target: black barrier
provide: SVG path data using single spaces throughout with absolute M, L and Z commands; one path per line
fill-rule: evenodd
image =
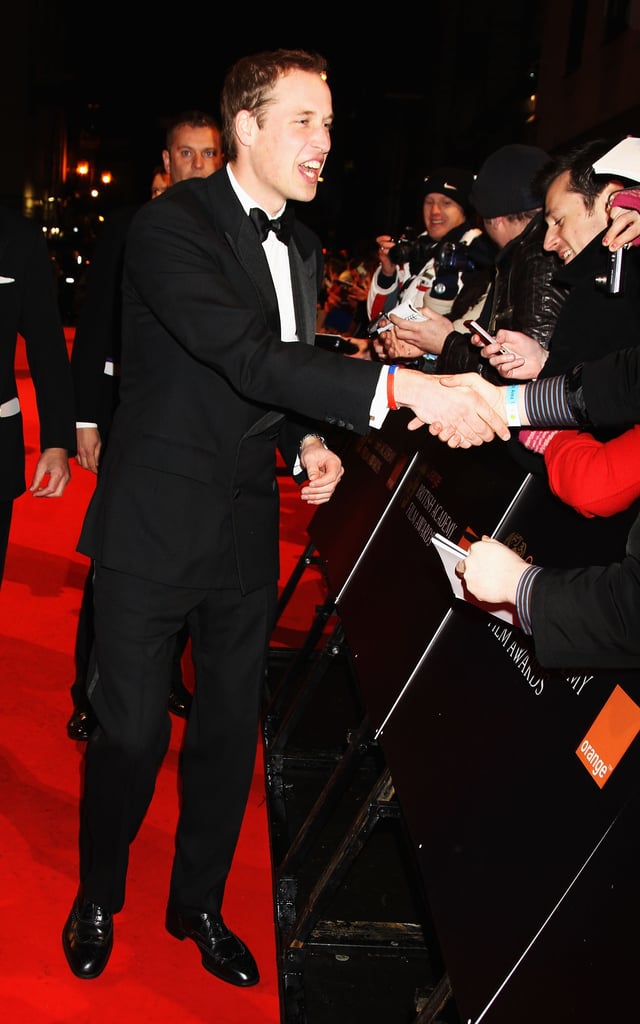
M 323 561 L 331 591 L 334 597 L 338 595 L 383 517 L 419 448 L 423 431 L 408 431 L 407 424 L 413 416 L 407 410 L 400 410 L 387 416 L 381 429 L 351 440 L 342 457 L 345 473 L 344 479 L 328 503 L 318 507 L 308 526 L 308 532 Z
M 372 536 L 361 559 L 336 602 L 370 721 L 376 730 L 381 727 L 422 656 L 427 640 L 434 634 L 451 604 L 451 590 L 430 541 L 436 531 L 463 545 L 485 533 L 492 534 L 528 477 L 501 442 L 467 450 L 453 450 L 430 436 L 426 430 L 419 431 L 421 448 L 405 475 L 394 500 Z
M 638 509 L 605 519 L 586 519 L 552 496 L 544 478 L 524 474 L 500 442 L 467 451 L 452 451 L 420 430 L 420 448 L 342 585 L 337 604 L 365 707 L 374 725 L 402 808 L 430 904 L 457 1005 L 465 1022 L 539 1024 L 539 1020 L 594 1021 L 614 1008 L 628 1017 L 635 1005 L 630 977 L 621 986 L 615 963 L 628 969 L 632 962 L 626 943 L 635 918 L 639 841 L 631 825 L 637 809 L 640 752 L 633 736 L 604 785 L 599 785 L 577 752 L 612 695 L 622 693 L 632 715 L 640 701 L 640 673 L 551 672 L 538 666 L 531 641 L 517 629 L 452 596 L 443 568 L 430 540 L 436 531 L 463 545 L 483 533 L 495 535 L 538 563 L 562 567 L 607 563 L 623 556 L 626 533 Z M 324 523 L 335 544 L 328 504 Z
M 575 753 L 617 686 L 629 697 L 631 713 L 640 701 L 640 673 L 550 672 L 537 665 L 530 637 L 469 604 L 454 600 L 430 539 L 435 529 L 456 541 L 468 531 L 492 533 L 541 565 L 572 566 L 613 561 L 623 556 L 626 533 L 638 510 L 605 519 L 585 519 L 552 496 L 544 479 L 528 475 L 498 516 L 509 476 L 499 444 L 463 453 L 447 452 L 426 436 L 423 451 L 338 604 L 366 706 L 379 722 L 378 738 L 393 779 L 425 885 L 456 1002 L 465 1021 L 492 1024 L 528 1024 L 541 1019 L 593 1021 L 593 976 L 602 962 L 613 972 L 616 958 L 598 954 L 598 938 L 616 945 L 622 965 L 630 962 L 626 944 L 637 905 L 610 891 L 611 880 L 630 897 L 637 893 L 633 858 L 620 857 L 622 840 L 629 842 L 627 819 L 638 795 L 640 750 L 632 743 L 602 789 Z M 631 1012 L 631 983 L 602 977 L 598 994 L 599 1004 Z M 594 915 L 572 913 L 580 899 L 594 902 Z M 434 494 L 433 474 L 436 463 L 443 471 L 440 489 Z M 640 839 L 632 838 L 637 861 Z
M 541 668 L 521 631 L 458 601 L 380 737 L 419 864 L 458 1009 L 464 1022 L 538 1024 L 542 1020 L 587 1022 L 628 1018 L 636 1004 L 635 955 L 629 948 L 629 936 L 635 928 L 638 902 L 640 747 L 633 742 L 639 681 L 637 673 L 552 672 Z M 620 738 L 618 765 L 605 761 L 605 782 L 597 775 L 603 768 L 595 754 L 585 763 L 585 743 L 613 693 L 628 701 L 627 735 Z

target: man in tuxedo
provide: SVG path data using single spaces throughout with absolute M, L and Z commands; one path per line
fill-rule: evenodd
M 118 402 L 121 337 L 121 282 L 126 234 L 137 207 L 130 206 L 117 211 L 104 228 L 94 255 L 86 294 L 77 324 L 71 362 L 77 409 L 77 441 L 79 465 L 97 474 L 103 447 L 106 443 L 113 412 Z M 191 177 L 205 177 L 224 166 L 221 130 L 216 118 L 204 111 L 191 110 L 175 115 L 167 124 L 163 154 L 163 168 L 155 168 L 151 183 L 151 199 L 156 198 L 173 184 Z M 89 700 L 89 691 L 96 672 L 93 615 L 93 567 L 89 566 L 78 621 L 74 654 L 75 677 L 70 689 L 73 710 L 66 727 L 69 738 L 76 741 L 86 741 L 97 722 Z M 183 682 L 181 658 L 189 639 L 189 631 L 186 623 L 177 636 L 168 706 L 173 714 L 186 718 L 190 710 L 191 694 Z
M 205 969 L 232 985 L 248 986 L 259 982 L 258 968 L 247 946 L 227 926 L 222 915 L 223 897 L 253 775 L 261 695 L 277 598 L 279 512 L 276 447 L 301 485 L 301 499 L 315 505 L 328 501 L 344 472 L 339 457 L 324 445 L 321 422 L 364 433 L 383 421 L 389 409 L 407 405 L 443 439 L 455 435 L 466 446 L 509 434 L 504 419 L 470 389 L 445 389 L 436 377 L 337 356 L 314 347 L 317 298 L 324 269 L 320 239 L 292 216 L 288 200 L 312 201 L 330 147 L 331 97 L 323 58 L 300 51 L 279 50 L 240 59 L 227 73 L 221 98 L 227 167 L 209 177 L 182 182 L 138 212 L 128 234 L 123 287 L 123 340 L 120 397 L 103 466 L 82 530 L 78 549 L 95 560 L 95 620 L 99 680 L 91 698 L 99 723 L 87 745 L 80 843 L 80 886 L 63 931 L 63 948 L 72 972 L 82 978 L 97 978 L 109 959 L 113 942 L 113 916 L 123 907 L 129 847 L 145 815 L 171 732 L 167 706 L 174 635 L 188 619 L 194 638 L 196 685 L 181 758 L 182 796 L 166 917 L 169 933 L 197 944 Z
M 75 454 L 75 439 L 72 382 L 66 345 L 49 256 L 40 226 L 8 208 L 0 208 L 0 584 L 3 576 L 14 500 L 26 491 L 24 432 L 15 372 L 16 347 L 19 333 L 24 340 L 36 396 L 40 426 L 40 455 L 28 490 L 36 497 L 61 497 L 70 478 L 68 456 Z

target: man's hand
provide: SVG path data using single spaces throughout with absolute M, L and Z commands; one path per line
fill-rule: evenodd
M 481 348 L 481 355 L 506 379 L 521 381 L 531 380 L 538 376 L 547 360 L 549 353 L 539 342 L 523 333 L 510 330 L 501 329 L 497 332 L 495 344 L 488 344 L 477 334 L 472 335 L 472 343 Z
M 483 536 L 481 540 L 471 544 L 467 557 L 456 564 L 456 574 L 461 577 L 467 590 L 478 600 L 493 604 L 515 604 L 516 592 L 519 581 L 528 564 L 507 546 L 487 536 Z
M 611 224 L 601 242 L 613 252 L 626 244 L 640 245 L 640 188 L 629 188 L 612 193 L 609 198 L 609 215 L 611 219 Z
M 446 317 L 424 306 L 419 310 L 426 319 L 422 321 L 416 321 L 406 320 L 395 316 L 391 313 L 389 318 L 395 326 L 395 339 L 411 348 L 410 357 L 412 358 L 425 353 L 439 355 L 442 351 L 445 339 L 454 329 L 451 321 Z
M 71 477 L 67 450 L 60 448 L 48 448 L 43 451 L 37 463 L 32 482 L 29 488 L 30 492 L 36 497 L 60 497 Z M 48 475 L 48 481 L 44 481 Z
M 388 235 L 381 235 L 376 238 L 378 256 L 382 273 L 386 276 L 394 276 L 396 273 L 396 265 L 389 259 L 388 254 L 390 250 L 396 244 L 393 238 Z
M 101 438 L 97 427 L 81 427 L 76 429 L 76 443 L 77 449 L 76 460 L 81 467 L 97 474 L 102 444 Z
M 345 472 L 340 458 L 330 450 L 326 448 L 319 439 L 309 438 L 304 441 L 300 454 L 300 462 L 307 474 L 308 480 L 302 487 L 300 493 L 301 500 L 313 505 L 319 505 L 328 502 Z
M 475 387 L 475 378 L 481 379 L 478 373 L 461 374 L 446 378 L 405 369 L 398 369 L 395 374 L 394 394 L 397 405 L 410 407 L 417 417 L 408 424 L 410 430 L 417 429 L 424 424 L 430 424 L 430 432 L 451 447 L 469 448 L 493 440 L 496 436 L 508 441 L 510 434 L 504 410 L 504 400 L 498 388 L 483 380 L 484 390 Z M 444 387 L 441 381 L 445 379 L 457 386 Z
M 382 352 L 381 362 L 392 362 L 398 359 L 413 359 L 422 356 L 422 350 L 415 346 L 399 340 L 398 334 L 395 325 L 379 335 L 377 340 L 376 353 L 379 345 Z M 407 323 L 403 320 L 395 320 L 391 317 L 389 322 Z
M 393 333 L 394 328 L 392 327 L 387 330 L 374 334 L 371 339 L 371 345 L 377 358 L 383 363 L 387 363 L 391 361 L 387 354 L 385 339 L 385 334 Z M 379 320 L 379 326 L 385 326 L 391 323 L 386 317 Z

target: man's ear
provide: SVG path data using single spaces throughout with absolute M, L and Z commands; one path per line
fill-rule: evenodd
M 247 110 L 242 110 L 237 113 L 234 123 L 235 132 L 239 143 L 244 146 L 251 146 L 257 127 L 255 118 L 251 112 Z

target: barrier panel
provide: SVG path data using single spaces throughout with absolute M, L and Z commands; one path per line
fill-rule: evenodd
M 408 417 L 395 412 L 381 431 L 355 443 L 345 456 L 346 477 L 331 502 L 319 508 L 308 530 L 326 567 L 364 706 L 388 768 L 426 893 L 456 1005 L 464 1024 L 539 1024 L 540 1020 L 593 1021 L 631 1014 L 635 1007 L 635 948 L 629 937 L 634 931 L 638 891 L 640 772 L 640 673 L 543 669 L 537 662 L 532 638 L 473 604 L 455 599 L 431 539 L 437 531 L 463 547 L 485 532 L 515 547 L 537 564 L 565 567 L 609 563 L 623 557 L 626 534 L 638 508 L 607 519 L 584 519 L 552 495 L 544 478 L 526 473 L 501 442 L 465 451 L 448 449 L 424 430 L 405 436 Z

